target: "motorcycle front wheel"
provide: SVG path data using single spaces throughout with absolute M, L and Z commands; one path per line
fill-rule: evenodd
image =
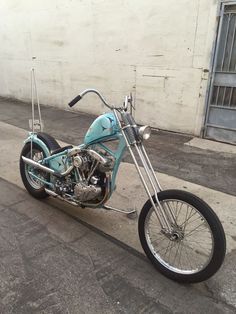
M 152 205 L 150 199 L 145 203 L 141 211 L 138 224 L 140 241 L 144 251 L 149 259 L 156 268 L 167 277 L 178 282 L 189 283 L 194 283 L 203 281 L 214 275 L 221 266 L 225 257 L 226 247 L 225 233 L 221 224 L 218 218 L 212 209 L 202 200 L 193 194 L 179 190 L 168 190 L 158 193 L 158 198 L 165 212 L 171 213 L 171 233 L 161 227 L 156 213 Z M 157 205 L 158 211 L 160 210 Z

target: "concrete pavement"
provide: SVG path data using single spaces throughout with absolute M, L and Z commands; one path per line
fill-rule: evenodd
M 60 211 L 49 205 L 31 198 L 27 193 L 18 187 L 0 178 L 0 313 L 8 314 L 55 313 L 154 313 L 210 313 L 214 314 L 229 313 L 235 313 L 235 308 L 216 298 L 203 286 L 186 286 L 175 283 L 165 278 L 156 271 L 146 259 L 123 247 L 109 238 L 84 225 Z
M 202 197 L 212 206 L 219 216 L 224 226 L 227 237 L 227 255 L 225 264 L 218 274 L 206 282 L 202 284 L 195 285 L 194 288 L 199 295 L 210 296 L 216 301 L 225 306 L 224 311 L 235 310 L 236 306 L 235 270 L 236 252 L 236 213 L 235 215 L 236 199 L 234 196 L 210 189 L 198 184 L 194 184 L 166 174 L 158 174 L 163 188 L 177 188 L 186 189 Z M 47 208 L 56 207 L 62 210 L 68 215 L 86 223 L 90 226 L 94 226 L 96 230 L 102 230 L 114 244 L 116 242 L 130 252 L 134 252 L 135 256 L 139 256 L 142 251 L 139 243 L 137 231 L 137 220 L 129 220 L 124 216 L 115 213 L 92 209 L 80 209 L 69 206 L 54 199 L 50 199 L 42 206 L 47 206 Z M 26 130 L 13 126 L 11 118 L 6 123 L 0 123 L 0 143 L 1 147 L 0 164 L 0 177 L 1 177 L 22 187 L 21 181 L 19 177 L 18 161 L 23 139 L 26 137 Z M 112 205 L 127 207 L 136 207 L 139 211 L 147 197 L 143 191 L 133 165 L 127 162 L 123 163 L 118 178 L 117 190 L 111 201 Z M 53 228 L 57 228 L 56 224 L 62 231 L 63 227 L 63 219 L 57 219 Z M 168 290 L 174 288 L 175 284 L 165 279 L 167 283 Z M 124 176 L 128 171 L 131 180 L 124 182 Z M 22 114 L 18 107 L 18 111 L 19 120 L 23 121 Z M 199 313 L 195 307 L 191 313 Z M 233 153 L 230 153 L 230 160 L 232 160 Z M 62 122 L 61 129 L 66 128 Z M 15 196 L 11 192 L 10 198 Z M 200 312 L 204 313 L 204 306 Z M 127 313 L 136 313 L 131 310 Z M 169 312 L 174 312 L 174 307 Z M 166 309 L 160 308 L 159 312 Z M 143 285 L 149 285 L 145 281 Z M 157 309 L 152 312 L 158 313 Z M 153 275 L 156 271 L 153 268 Z M 186 309 L 183 306 L 183 313 Z M 169 298 L 169 293 L 165 296 Z M 208 311 L 206 306 L 205 310 Z

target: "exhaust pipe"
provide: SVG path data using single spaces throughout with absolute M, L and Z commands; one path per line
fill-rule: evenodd
M 72 200 L 67 199 L 58 194 L 53 191 L 49 189 L 45 188 L 45 192 L 51 196 L 54 196 L 52 197 L 57 198 L 70 204 L 74 206 L 78 206 L 79 204 Z
M 36 168 L 51 174 L 59 178 L 61 178 L 67 175 L 73 170 L 73 166 L 70 166 L 65 172 L 61 173 L 57 172 L 54 170 L 50 168 L 40 164 L 31 159 L 27 158 L 23 156 L 22 157 L 23 161 L 27 164 L 32 166 Z

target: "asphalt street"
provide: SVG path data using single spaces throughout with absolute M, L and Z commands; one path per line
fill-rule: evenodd
M 158 273 L 143 256 L 136 253 L 113 239 L 69 216 L 44 202 L 35 200 L 20 188 L 0 178 L 0 313 L 8 314 L 13 313 L 19 314 L 34 313 L 157 313 L 235 313 L 235 309 L 214 297 L 204 284 L 191 286 L 178 284 L 167 279 Z

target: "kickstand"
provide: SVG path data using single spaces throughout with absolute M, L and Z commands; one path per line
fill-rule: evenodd
M 124 214 L 126 214 L 128 218 L 133 219 L 135 219 L 137 216 L 137 212 L 136 208 L 135 210 L 126 211 L 128 210 L 119 209 L 111 206 L 105 205 L 102 207 L 107 210 L 111 210 Z

